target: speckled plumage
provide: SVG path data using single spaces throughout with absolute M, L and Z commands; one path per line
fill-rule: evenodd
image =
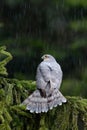
M 37 88 L 28 98 L 24 100 L 23 104 L 27 105 L 26 106 L 26 109 L 33 113 L 33 112 L 37 113 L 46 112 L 50 109 L 52 109 L 52 108 L 57 106 L 58 105 L 62 105 L 63 102 L 66 102 L 66 98 L 63 96 L 59 90 L 62 80 L 62 71 L 60 66 L 57 62 L 53 56 L 46 54 L 42 57 L 43 61 L 38 65 L 37 69 L 36 78 L 36 84 Z

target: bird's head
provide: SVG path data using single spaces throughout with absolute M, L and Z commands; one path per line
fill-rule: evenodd
M 51 60 L 49 61 L 53 60 L 52 61 L 56 59 L 51 55 L 47 54 L 44 55 L 40 58 L 44 61 L 48 61 Z

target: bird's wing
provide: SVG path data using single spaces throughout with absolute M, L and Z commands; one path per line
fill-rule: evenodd
M 45 82 L 49 82 L 51 78 L 51 67 L 48 65 L 50 64 L 42 63 L 39 67 L 41 74 Z

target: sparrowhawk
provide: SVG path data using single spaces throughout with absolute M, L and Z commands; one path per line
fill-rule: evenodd
M 36 79 L 36 85 L 37 89 L 26 99 L 23 101 L 25 102 L 21 103 L 26 105 L 26 109 L 29 110 L 30 110 L 31 113 L 35 112 L 36 113 L 46 112 L 50 109 L 53 109 L 51 108 L 58 106 L 56 105 L 61 105 L 67 101 L 65 97 L 63 96 L 59 90 L 62 80 L 62 76 L 63 74 L 60 66 L 57 62 L 54 57 L 48 54 L 46 54 L 42 56 L 43 61 L 39 64 L 37 68 Z

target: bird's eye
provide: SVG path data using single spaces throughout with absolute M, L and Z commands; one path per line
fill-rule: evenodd
M 45 58 L 48 58 L 47 54 L 46 56 L 45 54 Z

